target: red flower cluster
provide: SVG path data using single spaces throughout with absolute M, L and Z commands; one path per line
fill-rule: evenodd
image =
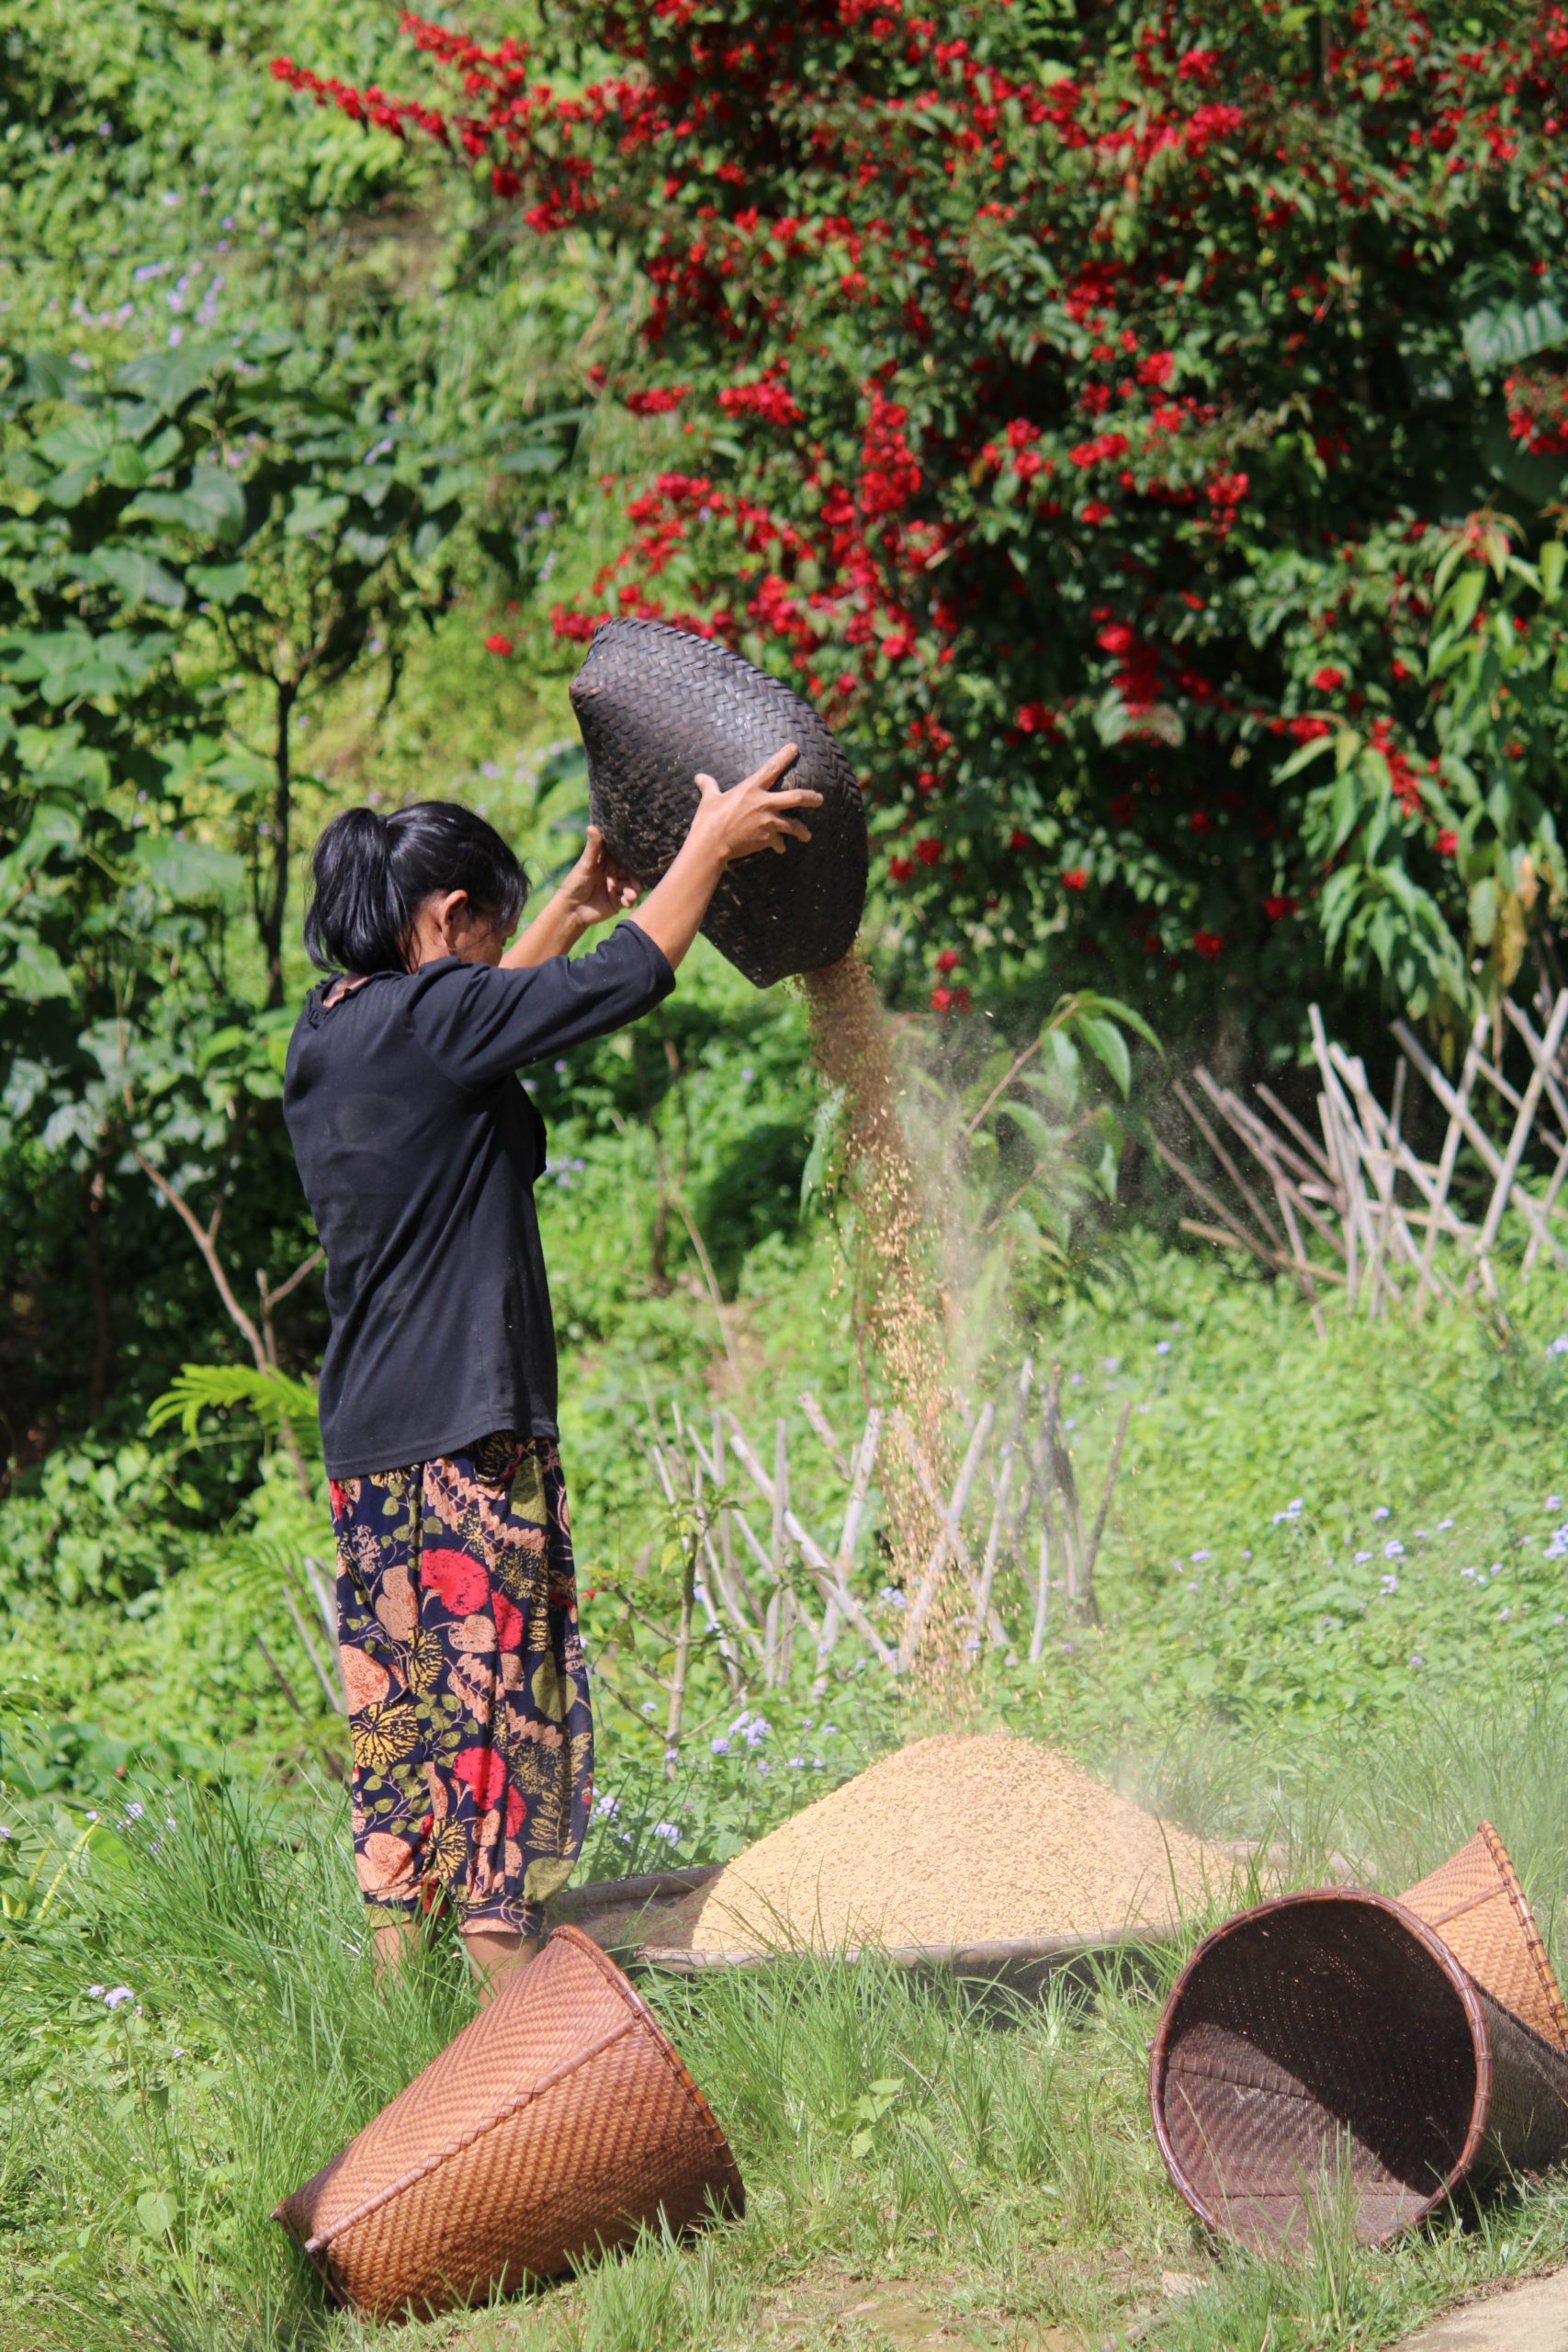
M 1359 330 L 1371 317 L 1471 395 L 1450 288 L 1472 263 L 1554 257 L 1568 227 L 1559 143 L 1568 122 L 1568 17 L 1553 0 L 1481 46 L 1416 0 L 1378 0 L 1337 13 L 1322 53 L 1275 11 L 1148 9 L 1129 0 L 1062 24 L 1063 71 L 1046 82 L 1017 12 L 932 17 L 903 0 L 761 0 L 739 19 L 715 0 L 564 0 L 532 41 L 485 45 L 413 17 L 405 26 L 452 88 L 446 109 L 352 88 L 279 60 L 279 78 L 372 129 L 427 134 L 541 233 L 584 222 L 640 257 L 647 300 L 604 387 L 637 378 L 636 332 L 658 378 L 620 390 L 632 416 L 683 415 L 694 470 L 609 484 L 620 533 L 610 560 L 552 620 L 563 638 L 583 639 L 606 611 L 674 618 L 784 667 L 843 731 L 874 786 L 884 870 L 958 922 L 1003 905 L 1035 910 L 1046 878 L 1117 901 L 1138 942 L 1187 938 L 1203 962 L 1293 912 L 1303 802 L 1333 763 L 1280 769 L 1335 731 L 1321 702 L 1402 715 L 1370 724 L 1402 814 L 1427 821 L 1415 755 L 1431 560 L 1445 537 L 1422 516 L 1437 442 L 1481 441 L 1480 401 L 1429 426 L 1385 391 Z M 1544 358 L 1513 370 L 1506 388 L 1509 432 L 1532 455 L 1568 454 L 1568 381 Z M 1274 842 L 1271 893 L 1225 856 L 1232 842 Z M 1365 280 L 1354 313 L 1325 258 L 1344 236 Z M 587 30 L 615 69 L 583 84 L 572 47 Z M 1265 598 L 1254 548 L 1290 554 Z

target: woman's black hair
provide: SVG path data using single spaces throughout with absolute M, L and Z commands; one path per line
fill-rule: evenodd
M 513 852 L 487 820 L 459 804 L 434 799 L 413 805 L 386 817 L 367 806 L 345 810 L 327 824 L 312 857 L 312 893 L 304 922 L 304 942 L 313 963 L 323 968 L 361 975 L 408 969 L 407 949 L 419 908 L 429 896 L 463 889 L 475 913 L 493 918 L 509 929 L 516 922 L 528 891 L 527 875 Z

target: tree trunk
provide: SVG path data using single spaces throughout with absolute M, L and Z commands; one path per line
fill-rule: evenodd
M 298 683 L 292 680 L 279 680 L 276 684 L 270 872 L 265 887 L 258 891 L 257 913 L 266 975 L 266 1009 L 277 1009 L 284 1001 L 282 940 L 289 877 L 291 827 L 291 713 L 298 695 Z
M 102 1238 L 105 1178 L 101 1159 L 83 1172 L 83 1198 L 86 1232 L 86 1268 L 94 1322 L 94 1343 L 88 1379 L 88 1417 L 96 1419 L 106 1405 L 114 1360 L 114 1340 L 109 1297 L 104 1273 Z

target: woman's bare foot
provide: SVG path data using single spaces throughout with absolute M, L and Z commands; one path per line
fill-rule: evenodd
M 464 1931 L 463 1939 L 479 1987 L 481 2006 L 486 2005 L 525 1973 L 539 1950 L 538 1939 L 505 1930 L 475 1929 Z

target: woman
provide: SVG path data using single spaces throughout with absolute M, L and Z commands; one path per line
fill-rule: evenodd
M 305 938 L 313 961 L 337 976 L 310 991 L 288 1049 L 284 1111 L 326 1259 L 331 1329 L 320 1385 L 321 1425 L 337 1542 L 341 1658 L 354 1742 L 354 1847 L 380 1966 L 404 1955 L 423 1910 L 451 1903 L 486 1997 L 534 1955 L 542 1904 L 564 1885 L 581 1847 L 592 1802 L 592 1716 L 576 1612 L 567 1503 L 557 1447 L 556 1367 L 549 1301 L 531 1191 L 546 1157 L 543 1124 L 513 1074 L 632 1020 L 666 996 L 729 861 L 810 837 L 798 814 L 821 796 L 776 786 L 796 754 L 791 744 L 727 793 L 705 775 L 688 838 L 663 878 L 593 953 L 567 960 L 583 932 L 638 900 L 594 831 L 564 885 L 509 950 L 527 886 L 517 859 L 490 824 L 452 802 L 424 802 L 388 818 L 360 808 L 336 817 L 317 844 Z

